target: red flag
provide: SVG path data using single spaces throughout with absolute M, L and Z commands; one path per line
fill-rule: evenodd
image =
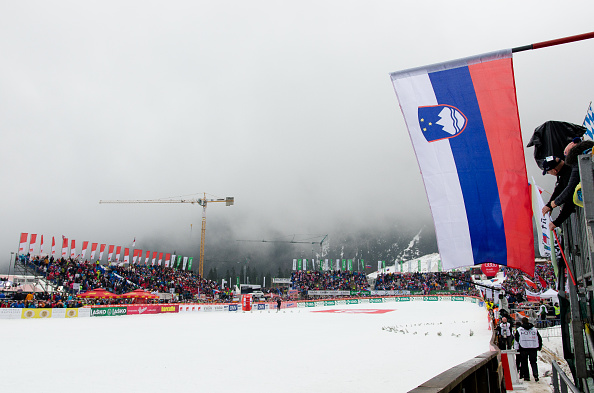
M 104 252 L 106 247 L 106 244 L 101 244 L 100 249 L 100 254 L 99 259 L 102 259 L 103 257 Z
M 43 254 L 44 242 L 44 238 L 42 233 L 41 238 L 40 247 L 40 251 L 39 253 L 40 255 Z
M 81 260 L 83 260 L 84 261 L 86 257 L 86 253 L 88 248 L 88 245 L 89 241 L 83 241 L 83 243 L 81 255 Z
M 129 248 L 125 248 L 124 253 L 124 263 L 129 263 Z
M 114 246 L 115 245 L 110 245 L 108 251 L 108 262 L 111 262 L 113 258 Z
M 167 253 L 165 257 L 165 267 L 169 267 L 170 265 L 171 254 L 169 253 Z
M 34 248 L 36 241 L 37 234 L 31 234 L 29 250 L 29 254 L 32 255 L 33 255 L 34 251 Z
M 71 245 L 70 254 L 71 258 L 75 258 L 76 254 L 75 253 L 75 241 L 73 238 L 71 241 Z
M 148 265 L 149 260 L 150 256 L 150 252 L 148 249 L 146 252 L 145 263 L 145 265 Z
M 537 289 L 537 285 L 531 280 L 524 276 L 523 278 L 524 278 L 526 284 L 531 287 L 535 289 Z
M 117 246 L 116 249 L 116 262 L 119 262 L 120 258 L 121 250 L 121 246 Z
M 154 266 L 156 261 L 157 256 L 157 252 L 153 252 L 152 261 L 152 266 Z
M 62 258 L 66 258 L 67 257 L 68 245 L 68 240 L 66 237 L 62 236 L 63 237 L 62 248 L 62 255 L 61 253 Z
M 543 288 L 547 288 L 548 287 L 548 283 L 543 278 L 539 276 L 537 276 L 541 285 Z
M 162 262 L 163 254 L 162 252 L 160 253 L 159 254 L 158 261 L 158 265 L 161 266 Z
M 96 250 L 97 250 L 98 243 L 92 243 L 90 259 L 92 260 L 95 259 Z
M 142 263 L 142 257 L 143 251 L 140 249 L 138 249 L 138 258 L 137 263 L 140 264 Z
M 28 233 L 21 233 L 20 238 L 19 249 L 19 253 L 24 253 L 27 243 Z
M 52 240 L 51 255 L 54 256 L 55 256 L 55 251 L 56 253 L 55 246 L 55 240 L 54 236 L 52 236 Z

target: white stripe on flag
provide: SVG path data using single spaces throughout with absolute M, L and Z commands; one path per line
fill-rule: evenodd
M 437 240 L 444 269 L 448 269 L 459 266 L 474 265 L 474 261 L 466 210 L 455 163 L 448 139 L 429 143 L 424 138 L 418 122 L 418 107 L 438 104 L 428 74 L 424 72 L 413 76 L 392 80 L 402 109 L 424 181 L 436 228 Z

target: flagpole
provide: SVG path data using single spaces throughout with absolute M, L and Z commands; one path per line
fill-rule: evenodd
M 589 32 L 591 33 L 586 33 L 552 40 L 536 43 L 519 47 L 512 48 L 512 53 L 520 52 L 523 51 L 543 48 L 551 46 L 561 45 L 562 44 L 584 40 L 594 38 L 594 32 Z

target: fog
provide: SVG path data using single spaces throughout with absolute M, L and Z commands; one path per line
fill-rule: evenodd
M 191 204 L 104 205 L 99 200 L 198 197 L 216 198 L 235 197 L 235 206 L 214 203 L 207 205 L 207 261 L 210 249 L 219 250 L 212 260 L 239 257 L 258 252 L 286 255 L 287 247 L 277 243 L 267 250 L 237 240 L 282 238 L 296 234 L 329 235 L 330 240 L 384 231 L 433 232 L 431 216 L 411 143 L 388 74 L 397 70 L 589 32 L 594 4 L 585 1 L 562 7 L 551 1 L 500 2 L 493 4 L 471 2 L 315 1 L 286 2 L 233 0 L 224 2 L 186 1 L 0 2 L 0 125 L 2 146 L 0 179 L 3 189 L 0 211 L 0 271 L 6 271 L 11 253 L 17 251 L 20 232 L 44 234 L 46 251 L 54 235 L 59 249 L 61 236 L 83 241 L 129 246 L 135 237 L 137 248 L 191 253 L 197 262 L 202 210 Z M 517 53 L 513 59 L 524 145 L 535 127 L 549 119 L 581 123 L 594 93 L 594 80 L 591 76 L 594 40 Z M 552 179 L 544 179 L 534 162 L 531 149 L 525 149 L 528 172 L 546 189 L 552 191 Z M 312 252 L 303 245 L 295 254 Z

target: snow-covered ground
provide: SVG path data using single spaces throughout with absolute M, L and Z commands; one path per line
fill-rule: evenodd
M 190 313 L 67 319 L 0 320 L 0 333 L 3 339 L 0 360 L 0 382 L 5 391 L 77 392 L 257 392 L 270 391 L 293 392 L 350 392 L 373 391 L 406 392 L 445 370 L 489 350 L 490 332 L 485 308 L 469 302 L 427 302 L 411 301 L 284 310 L 280 312 L 256 311 L 249 313 Z

